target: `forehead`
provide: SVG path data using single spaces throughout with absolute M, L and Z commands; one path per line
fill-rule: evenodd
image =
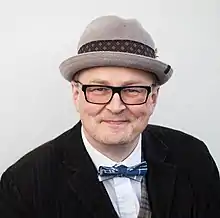
M 120 67 L 94 67 L 96 68 L 92 68 L 84 70 L 79 73 L 78 78 L 81 82 L 86 83 L 94 83 L 115 84 L 130 84 L 147 83 L 151 84 L 154 80 L 154 77 L 152 73 L 147 72 L 140 70 L 128 68 Z

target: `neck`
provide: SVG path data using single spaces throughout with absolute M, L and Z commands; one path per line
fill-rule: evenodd
M 120 144 L 116 145 L 106 144 L 100 143 L 91 138 L 86 132 L 85 130 L 84 132 L 85 136 L 88 141 L 91 145 L 93 147 L 101 153 L 110 159 L 116 162 L 120 162 L 127 158 L 133 151 L 136 147 L 138 145 L 139 137 L 129 143 L 125 144 Z

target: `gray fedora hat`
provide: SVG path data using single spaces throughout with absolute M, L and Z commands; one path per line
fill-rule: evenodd
M 74 75 L 81 70 L 94 67 L 109 66 L 125 67 L 143 70 L 155 74 L 158 80 L 159 85 L 161 85 L 168 81 L 172 75 L 173 71 L 170 65 L 164 63 L 157 58 L 155 44 L 151 36 L 136 19 L 125 19 L 113 15 L 109 16 L 103 16 L 95 19 L 85 29 L 79 41 L 77 51 L 78 49 L 77 55 L 69 58 L 61 63 L 60 68 L 61 73 L 66 80 L 71 81 Z

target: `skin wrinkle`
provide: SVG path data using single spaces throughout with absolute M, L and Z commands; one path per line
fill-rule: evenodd
M 83 92 L 76 82 L 72 81 L 72 85 L 73 99 L 76 109 L 79 113 L 83 126 L 85 135 L 90 144 L 96 149 L 109 158 L 118 162 L 122 161 L 132 153 L 136 146 L 140 135 L 147 125 L 150 117 L 152 115 L 157 102 L 159 87 L 154 87 L 148 98 L 147 103 L 140 105 L 126 105 L 120 100 L 120 96 L 116 93 L 108 104 L 100 105 L 89 103 L 86 100 Z M 146 85 L 148 86 L 153 84 L 155 80 L 151 73 L 149 73 L 139 70 L 129 68 L 115 67 L 99 67 L 83 70 L 74 78 L 78 80 L 83 84 L 93 84 L 97 80 L 103 84 L 114 86 L 123 86 L 124 84 L 133 83 L 132 85 Z M 120 124 L 112 123 L 111 124 L 104 122 L 106 120 L 122 120 L 127 122 L 121 122 Z M 114 77 L 111 75 L 118 75 Z

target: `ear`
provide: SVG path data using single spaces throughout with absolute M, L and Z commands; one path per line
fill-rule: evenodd
M 158 97 L 159 95 L 160 87 L 158 86 L 159 87 L 154 87 L 152 93 L 152 102 L 155 106 L 157 103 Z
M 149 102 L 150 112 L 152 115 L 154 111 L 158 100 L 159 93 L 160 87 L 154 87 L 152 91 L 152 92 L 149 97 Z
M 71 83 L 72 89 L 72 95 L 74 104 L 76 108 L 77 112 L 79 112 L 79 98 L 80 100 L 79 96 L 80 98 L 79 94 L 80 96 L 79 88 L 76 82 L 72 81 Z

